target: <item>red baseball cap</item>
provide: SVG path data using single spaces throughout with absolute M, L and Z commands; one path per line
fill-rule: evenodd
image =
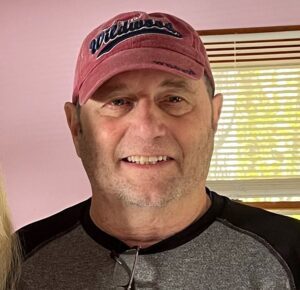
M 201 79 L 205 73 L 211 84 L 214 90 L 214 81 L 206 51 L 202 42 L 196 31 L 186 22 L 174 16 L 163 13 L 149 13 L 135 11 L 118 15 L 104 23 L 95 29 L 85 38 L 81 47 L 76 66 L 73 95 L 73 103 L 84 104 L 105 81 L 122 72 L 140 69 L 155 69 L 168 72 L 193 79 Z

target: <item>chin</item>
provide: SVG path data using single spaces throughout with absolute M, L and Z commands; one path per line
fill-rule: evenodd
M 159 191 L 151 190 L 148 189 L 147 192 L 143 192 L 142 190 L 138 191 L 133 191 L 121 192 L 120 191 L 118 195 L 121 200 L 125 202 L 125 204 L 134 206 L 143 207 L 155 207 L 159 208 L 167 206 L 170 202 L 179 199 L 181 195 L 176 190 L 174 191 L 166 190 L 168 191 L 163 191 L 160 189 Z

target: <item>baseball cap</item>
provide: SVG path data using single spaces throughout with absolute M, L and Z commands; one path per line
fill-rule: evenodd
M 96 28 L 86 36 L 82 44 L 76 65 L 73 94 L 73 103 L 84 104 L 105 81 L 118 74 L 123 72 L 140 69 L 154 69 L 164 71 L 192 79 L 201 79 L 205 73 L 214 90 L 214 81 L 206 51 L 202 42 L 198 34 L 189 24 L 175 16 L 164 13 L 148 13 L 136 11 L 119 14 Z

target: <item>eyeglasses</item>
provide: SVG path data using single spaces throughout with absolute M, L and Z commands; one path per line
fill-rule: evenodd
M 140 247 L 138 246 L 126 251 L 123 256 L 127 256 L 130 261 L 132 257 L 134 254 L 134 258 L 133 263 L 131 268 L 127 265 L 132 263 L 129 262 L 129 263 L 124 260 L 119 254 L 112 252 L 111 254 L 111 258 L 112 258 L 117 262 L 114 274 L 114 284 L 120 284 L 115 286 L 128 290 L 134 290 L 136 289 L 135 284 L 134 275 L 138 258 Z M 124 269 L 126 274 L 128 281 L 124 286 Z M 118 265 L 120 265 L 123 273 L 121 273 L 119 267 L 118 269 Z M 119 283 L 116 281 L 120 281 Z

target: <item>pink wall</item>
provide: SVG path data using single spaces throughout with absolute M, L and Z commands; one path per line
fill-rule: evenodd
M 35 220 L 46 216 L 89 196 L 90 190 L 88 182 L 79 160 L 76 156 L 66 124 L 63 109 L 63 103 L 71 98 L 73 74 L 76 56 L 82 39 L 87 32 L 98 24 L 117 13 L 131 10 L 162 11 L 177 15 L 188 21 L 198 30 L 208 29 L 289 25 L 299 25 L 300 0 L 205 0 L 187 0 L 183 1 L 165 0 L 140 1 L 82 0 L 59 0 L 45 1 L 33 0 L 13 1 L 1 1 L 0 18 L 1 51 L 0 56 L 0 73 L 1 95 L 0 118 L 0 165 L 5 181 L 14 222 L 16 228 Z

